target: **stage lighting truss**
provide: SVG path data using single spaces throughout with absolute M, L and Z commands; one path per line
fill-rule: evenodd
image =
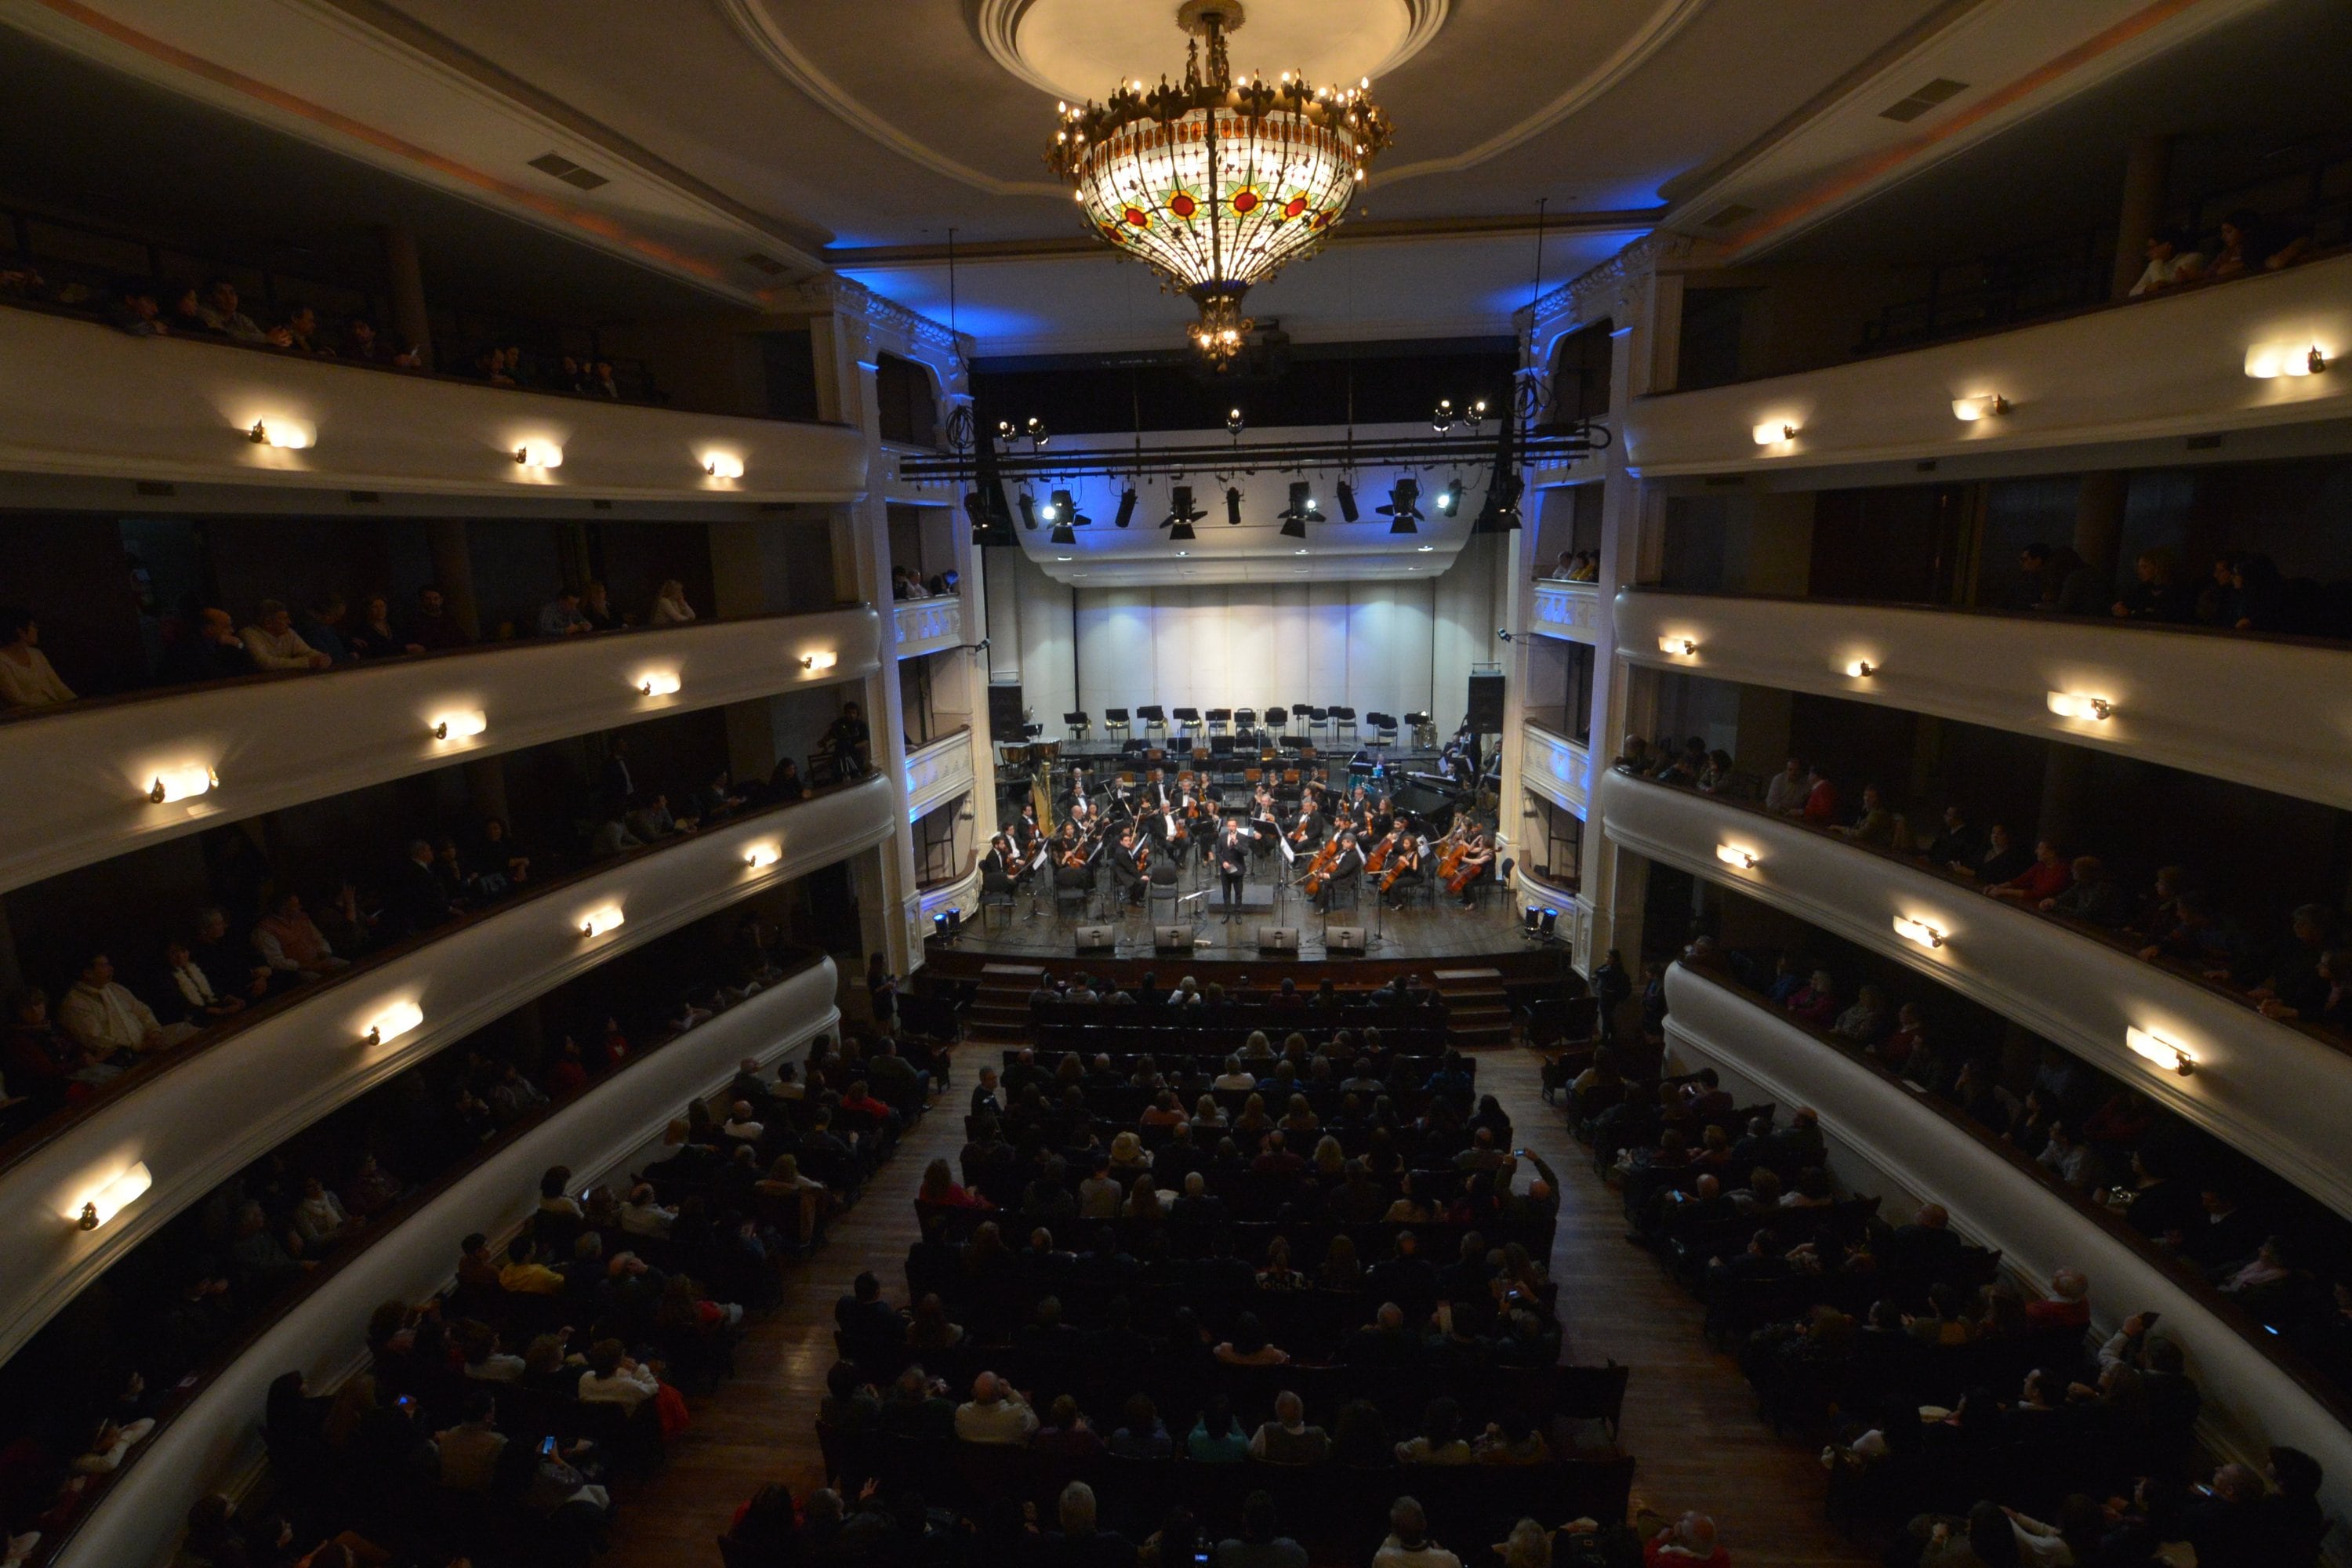
M 1350 521 L 1354 479 L 1370 469 L 1484 470 L 1496 459 L 1495 433 L 1475 437 L 1457 432 L 1370 440 L 1354 437 L 1236 445 L 1231 442 L 1146 447 L 1124 447 L 1045 451 L 1010 449 L 1010 442 L 1029 440 L 1017 430 L 1003 435 L 1007 421 L 995 437 L 987 437 L 993 473 L 1011 484 L 1048 485 L 1097 477 L 1131 489 L 1147 478 L 1179 479 L 1189 473 L 1231 473 L 1244 478 L 1262 472 L 1340 475 L 1335 490 L 1342 521 Z M 1611 432 L 1596 420 L 1531 428 L 1514 441 L 1512 468 L 1532 469 L 1569 466 L 1611 445 Z M 982 455 L 975 450 L 897 455 L 897 475 L 908 483 L 974 483 Z

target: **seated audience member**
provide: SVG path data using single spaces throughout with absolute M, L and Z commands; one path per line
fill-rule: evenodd
M 1242 1505 L 1240 1535 L 1220 1541 L 1210 1555 L 1211 1568 L 1307 1568 L 1308 1554 L 1296 1540 L 1279 1533 L 1276 1510 L 1273 1496 L 1265 1490 L 1252 1491 Z M 1181 1568 L 1181 1564 L 1162 1561 L 1157 1568 Z
M 330 592 L 310 605 L 293 620 L 294 629 L 303 641 L 328 658 L 331 664 L 347 664 L 356 658 L 344 630 L 351 617 L 348 604 L 341 594 Z
M 581 590 L 567 584 L 560 588 L 555 595 L 539 612 L 536 626 L 539 635 L 546 637 L 569 637 L 594 631 L 594 626 L 582 609 L 583 596 Z
M 655 626 L 682 625 L 693 622 L 698 618 L 697 613 L 688 600 L 682 583 L 675 579 L 668 579 L 659 584 L 648 618 L 648 624 Z
M 1452 1398 L 1442 1396 L 1430 1401 L 1423 1416 L 1422 1433 L 1395 1445 L 1394 1455 L 1399 1464 L 1454 1466 L 1470 1464 L 1474 1458 L 1470 1446 L 1462 1434 L 1459 1406 Z
M 2232 211 L 2219 226 L 2219 242 L 2206 276 L 2223 279 L 2258 272 L 2280 270 L 2299 261 L 2311 244 L 2308 236 L 2292 233 L 2247 207 Z
M 982 1372 L 975 1377 L 971 1399 L 955 1410 L 954 1429 L 959 1441 L 1024 1447 L 1038 1427 L 1038 1419 L 1022 1394 L 993 1372 Z
M 2038 910 L 2109 928 L 2117 928 L 2129 924 L 2135 914 L 2130 895 L 2111 878 L 2103 862 L 2094 856 L 2076 857 L 2070 864 L 2071 884 L 2063 892 L 2037 903 Z
M 158 664 L 158 679 L 167 684 L 191 684 L 232 679 L 253 673 L 257 668 L 249 647 L 237 634 L 233 618 L 224 610 L 206 606 L 198 611 L 194 625 L 166 643 Z
M 45 1112 L 76 1094 L 118 1077 L 133 1058 L 131 1053 L 106 1049 L 94 1051 L 59 1031 L 50 1019 L 47 995 L 37 988 L 22 988 L 9 997 L 6 1037 L 0 1044 L 0 1073 L 16 1095 L 27 1097 Z
M 63 1029 L 92 1057 L 103 1059 L 123 1053 L 147 1054 L 176 1044 L 197 1032 L 196 1026 L 186 1021 L 164 1026 L 144 1003 L 114 980 L 114 968 L 108 955 L 100 952 L 85 962 L 76 984 L 68 990 L 59 1007 L 58 1021 Z
M 299 895 L 287 890 L 271 902 L 270 912 L 257 923 L 252 934 L 253 946 L 277 976 L 306 982 L 318 980 L 350 966 L 350 961 L 336 955 L 324 934 L 305 911 Z
M 220 277 L 208 284 L 199 298 L 198 314 L 213 332 L 244 342 L 262 343 L 291 342 L 282 331 L 275 334 L 265 331 L 241 310 L 238 291 L 231 280 Z
M 38 646 L 38 626 L 29 610 L 12 606 L 0 609 L 0 708 L 21 709 L 46 707 L 76 700 L 76 694 L 60 678 Z
M 654 1371 L 627 1355 L 623 1342 L 614 1338 L 597 1342 L 588 1352 L 588 1370 L 580 1374 L 576 1396 L 583 1403 L 611 1403 L 630 1410 L 659 1392 L 659 1379 Z M 624 1254 L 613 1260 L 616 1266 L 630 1255 Z
M 2143 552 L 2135 559 L 2134 579 L 2110 607 L 2116 618 L 2162 624 L 2185 624 L 2195 620 L 2194 596 L 2179 579 L 2179 561 L 2170 550 L 2159 546 Z
M 1185 1440 L 1185 1457 L 1195 1463 L 1242 1463 L 1250 1458 L 1250 1435 L 1244 1433 L 1233 1415 L 1228 1397 L 1222 1393 L 1213 1394 Z
M 1320 1464 L 1329 1454 L 1330 1439 L 1323 1427 L 1306 1424 L 1303 1402 L 1295 1392 L 1285 1390 L 1276 1395 L 1273 1418 L 1261 1426 L 1249 1440 L 1250 1457 L 1264 1462 L 1286 1465 Z
M 406 642 L 421 651 L 432 651 L 467 646 L 475 640 L 448 606 L 440 588 L 429 584 L 418 590 L 417 605 L 406 626 Z
M 1373 1568 L 1461 1568 L 1461 1559 L 1429 1540 L 1426 1513 L 1420 1502 L 1409 1495 L 1397 1498 L 1390 1510 L 1391 1531 L 1373 1557 Z
M 332 663 L 330 656 L 312 647 L 293 629 L 291 614 L 281 601 L 268 598 L 260 603 L 255 622 L 243 629 L 241 636 L 256 668 L 265 671 L 324 669 Z
M 1832 827 L 1832 831 L 1858 845 L 1888 847 L 1894 844 L 1897 818 L 1885 805 L 1882 793 L 1874 783 L 1864 786 L 1860 813 L 1853 824 Z
M 163 984 L 157 989 L 170 1020 L 189 1022 L 200 1029 L 234 1016 L 244 1010 L 247 1002 L 240 996 L 220 994 L 193 956 L 186 942 L 174 939 L 165 943 Z
M 2177 229 L 2164 229 L 2151 235 L 2143 244 L 2146 265 L 2141 274 L 2129 289 L 2129 298 L 2139 298 L 2199 279 L 2205 272 L 2205 258 L 2184 232 Z
M 1986 884 L 1983 889 L 1988 895 L 2037 906 L 2068 889 L 2073 882 L 2073 866 L 2055 843 L 2044 838 L 2036 842 L 2032 862 L 2001 881 Z
M 618 629 L 625 624 L 620 615 L 611 605 L 609 590 L 604 582 L 592 580 L 585 584 L 581 595 L 580 611 L 593 631 L 607 631 Z

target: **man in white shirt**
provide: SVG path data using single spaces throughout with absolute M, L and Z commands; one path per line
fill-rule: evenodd
M 161 1025 L 152 1010 L 113 979 L 114 969 L 107 953 L 93 954 L 84 967 L 79 983 L 68 992 L 59 1007 L 59 1025 L 83 1047 L 100 1058 L 121 1051 L 142 1053 L 159 1050 L 185 1039 L 198 1031 L 193 1024 Z
M 2146 268 L 2129 290 L 2130 297 L 2137 298 L 2200 279 L 2204 273 L 2206 258 L 2191 247 L 2186 236 L 2177 231 L 2160 231 L 2150 236 L 2145 243 Z
M 1775 815 L 1795 815 L 1802 811 L 1810 793 L 1805 767 L 1801 759 L 1791 757 L 1768 784 L 1765 799 L 1766 810 Z
M 1238 1057 L 1228 1056 L 1223 1071 L 1212 1081 L 1212 1088 L 1216 1090 L 1246 1091 L 1255 1089 L 1256 1082 L 1255 1075 L 1244 1069 Z
M 329 656 L 310 647 L 292 627 L 290 614 L 284 603 L 270 598 L 261 602 L 256 624 L 245 627 L 240 635 L 257 668 L 264 670 L 323 669 L 332 663 Z
M 737 1100 L 731 1108 L 730 1120 L 722 1125 L 721 1131 L 727 1137 L 747 1143 L 757 1143 L 764 1134 L 764 1125 L 755 1119 L 753 1109 L 748 1100 Z
M 1018 1392 L 992 1372 L 982 1372 L 975 1378 L 971 1400 L 957 1407 L 954 1415 L 954 1433 L 961 1441 L 1017 1447 L 1025 1445 L 1038 1426 L 1038 1418 Z
M 577 1396 L 583 1403 L 614 1403 L 630 1410 L 659 1390 L 658 1379 L 653 1370 L 626 1356 L 621 1341 L 610 1339 L 597 1342 L 589 1353 L 589 1370 L 581 1375 Z
M 1462 1568 L 1459 1557 L 1427 1540 L 1427 1521 L 1423 1507 L 1411 1495 L 1397 1498 L 1391 1510 L 1391 1532 L 1373 1557 L 1373 1568 Z
M 621 1228 L 625 1234 L 667 1238 L 677 1215 L 677 1208 L 662 1206 L 657 1201 L 655 1190 L 649 1184 L 641 1183 L 634 1188 L 620 1212 Z

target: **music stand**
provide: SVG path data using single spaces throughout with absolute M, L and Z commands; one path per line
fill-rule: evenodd
M 1204 888 L 1191 893 L 1180 896 L 1176 902 L 1176 912 L 1181 921 L 1184 904 L 1191 903 L 1199 905 L 1207 898 L 1209 890 Z M 1193 938 L 1196 947 L 1202 944 L 1206 927 L 1206 917 L 1203 909 L 1196 909 L 1193 918 Z

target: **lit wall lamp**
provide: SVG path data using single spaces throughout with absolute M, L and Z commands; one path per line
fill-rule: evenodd
M 287 420 L 272 420 L 265 417 L 257 419 L 246 433 L 247 440 L 256 445 L 292 450 L 308 448 L 314 445 L 315 436 L 312 427 Z
M 1855 659 L 1844 665 L 1844 673 L 1850 678 L 1863 679 L 1871 678 L 1879 672 L 1880 667 L 1866 659 Z
M 1661 637 L 1658 645 L 1661 652 L 1673 657 L 1686 658 L 1695 656 L 1698 645 L 1694 638 L 1669 636 Z
M 480 710 L 451 710 L 435 715 L 431 732 L 434 740 L 446 742 L 467 739 L 484 734 L 487 728 L 487 711 Z
M 1716 857 L 1718 860 L 1740 869 L 1750 870 L 1756 869 L 1759 863 L 1759 858 L 1754 851 L 1727 844 L 1718 844 L 1716 849 Z
M 2266 379 L 2305 376 L 2322 374 L 2329 368 L 2330 361 L 2321 346 L 2298 342 L 2275 342 L 2253 345 L 2248 349 L 2244 361 L 2244 373 L 2249 378 Z
M 154 776 L 146 798 L 152 804 L 166 804 L 200 796 L 217 787 L 220 782 L 215 772 L 208 764 L 191 763 L 159 771 Z
M 675 671 L 657 671 L 646 673 L 639 679 L 636 689 L 642 696 L 650 698 L 677 694 L 682 688 L 681 677 Z
M 2197 1064 L 2196 1058 L 2185 1048 L 2165 1037 L 2135 1026 L 2126 1028 L 2126 1042 L 2133 1052 L 2158 1066 L 2185 1077 L 2193 1074 Z
M 549 470 L 560 468 L 563 460 L 563 452 L 561 447 L 550 442 L 528 441 L 514 449 L 513 456 L 516 463 L 524 468 Z
M 421 1007 L 412 1002 L 402 1002 L 394 1005 L 370 1022 L 369 1027 L 362 1038 L 364 1045 L 373 1047 L 383 1045 L 413 1030 L 422 1023 L 424 1016 Z
M 838 661 L 837 652 L 832 649 L 807 653 L 802 657 L 801 663 L 805 669 L 811 672 L 818 672 L 836 668 Z
M 1799 431 L 1799 426 L 1776 419 L 1758 424 L 1753 427 L 1752 434 L 1755 443 L 1760 447 L 1767 447 L 1793 441 Z
M 776 865 L 781 860 L 781 846 L 773 843 L 764 843 L 753 846 L 744 852 L 743 861 L 747 868 L 756 871 Z
M 1927 948 L 1940 948 L 1947 939 L 1946 933 L 1939 928 L 1922 921 L 1904 916 L 1895 916 L 1892 922 L 1893 929 L 1897 935 Z
M 2010 402 L 2003 396 L 1989 394 L 1955 398 L 1951 405 L 1953 414 L 1959 421 L 1971 423 L 2008 415 L 2011 409 Z
M 703 463 L 704 471 L 711 478 L 721 479 L 740 479 L 744 473 L 744 465 L 740 457 L 733 454 L 715 451 L 705 454 Z
M 2111 719 L 2115 708 L 2110 699 L 2096 695 L 2052 691 L 2047 694 L 2047 705 L 2050 711 L 2058 716 L 2075 720 L 2103 721 Z
M 134 1163 L 128 1170 L 87 1194 L 79 1208 L 69 1212 L 67 1217 L 79 1228 L 86 1231 L 97 1229 L 149 1190 L 152 1184 L 151 1172 L 145 1163 Z
M 618 928 L 624 921 L 623 910 L 617 905 L 609 905 L 591 911 L 581 919 L 578 928 L 583 938 L 593 939 Z

